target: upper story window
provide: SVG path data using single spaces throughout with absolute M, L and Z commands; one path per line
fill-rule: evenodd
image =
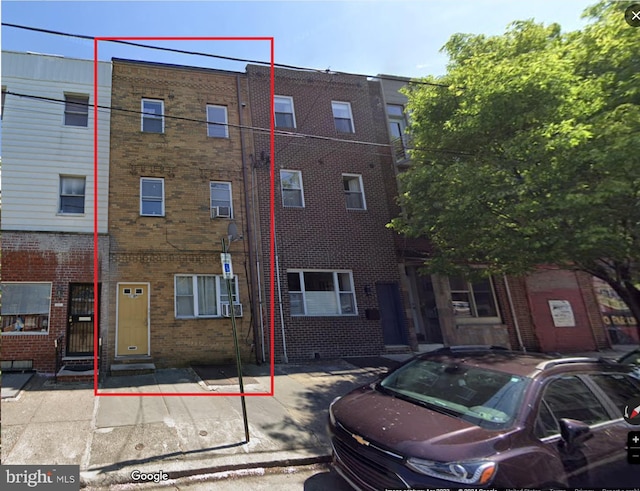
M 336 131 L 342 133 L 355 133 L 350 103 L 344 102 L 332 101 L 332 109 Z
M 145 216 L 164 216 L 165 212 L 164 205 L 164 179 L 160 178 L 141 178 L 140 185 L 140 215 Z
M 233 218 L 231 182 L 210 182 L 210 202 L 211 218 Z
M 64 125 L 71 126 L 88 127 L 89 95 L 77 95 L 65 94 Z
M 142 99 L 141 103 L 142 107 L 141 132 L 164 133 L 164 103 L 162 100 L 146 99 Z
M 302 183 L 301 171 L 291 170 L 281 170 L 280 173 L 283 204 L 284 207 L 304 207 L 304 197 Z
M 497 304 L 491 278 L 485 278 L 472 282 L 468 281 L 461 276 L 452 276 L 449 278 L 454 316 L 455 314 L 457 320 L 468 318 L 498 318 Z
M 207 105 L 207 134 L 209 137 L 224 138 L 229 138 L 228 127 L 228 120 L 227 109 L 225 106 Z
M 60 176 L 60 187 L 59 212 L 61 214 L 83 214 L 85 210 L 85 188 L 86 178 L 79 176 Z
M 405 132 L 406 126 L 406 120 L 404 114 L 404 110 L 402 105 L 393 105 L 389 104 L 391 105 L 387 105 L 387 112 L 389 120 L 390 128 L 391 135 L 392 139 L 401 138 Z
M 275 96 L 274 100 L 275 114 L 275 127 L 296 128 L 295 116 L 293 102 L 293 98 L 288 96 Z
M 343 185 L 346 198 L 346 205 L 347 209 L 357 209 L 362 210 L 366 209 L 366 206 L 361 175 L 353 174 L 343 174 Z

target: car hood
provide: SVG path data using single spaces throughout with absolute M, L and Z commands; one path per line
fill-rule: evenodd
M 477 459 L 492 455 L 509 447 L 509 437 L 507 431 L 488 430 L 456 417 L 409 402 L 375 390 L 371 385 L 352 392 L 338 400 L 333 407 L 333 414 L 337 421 L 350 433 L 407 457 L 411 456 L 429 460 L 446 461 L 459 461 L 467 459 Z

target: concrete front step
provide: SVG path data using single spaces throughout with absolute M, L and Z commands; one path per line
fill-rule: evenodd
M 68 370 L 64 365 L 57 373 L 55 379 L 57 384 L 58 383 L 93 382 L 94 378 L 94 369 L 80 371 L 76 370 Z
M 412 353 L 412 351 L 409 345 L 385 345 L 384 350 L 384 354 L 399 354 Z
M 110 372 L 111 376 L 118 376 L 137 375 L 150 374 L 155 372 L 156 368 L 155 363 L 115 363 L 110 366 Z

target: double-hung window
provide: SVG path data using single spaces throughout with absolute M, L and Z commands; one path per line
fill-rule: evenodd
M 207 105 L 207 133 L 208 137 L 223 138 L 229 138 L 227 107 L 215 105 Z
M 357 311 L 352 273 L 351 271 L 288 270 L 287 274 L 291 316 L 322 316 L 357 315 Z
M 301 171 L 291 170 L 281 170 L 280 172 L 283 206 L 286 207 L 299 207 L 301 208 L 305 206 L 304 199 Z
M 275 127 L 296 128 L 295 116 L 293 102 L 293 98 L 288 96 L 274 96 L 275 118 Z
M 65 94 L 64 125 L 71 126 L 88 127 L 89 96 L 85 95 L 71 95 Z
M 231 182 L 210 182 L 210 202 L 211 218 L 233 218 L 232 199 Z
M 229 296 L 227 288 L 227 280 L 218 275 L 175 275 L 175 318 L 222 317 L 222 305 L 229 303 Z M 236 275 L 231 282 L 233 304 L 238 304 L 238 279 Z
M 346 102 L 332 101 L 332 109 L 336 131 L 340 133 L 355 133 L 350 103 Z
M 471 282 L 460 276 L 451 276 L 449 279 L 454 314 L 457 319 L 472 318 L 498 318 L 497 304 L 491 278 L 485 278 Z
M 164 205 L 164 178 L 141 178 L 140 185 L 140 214 L 144 216 L 164 216 L 165 212 Z
M 142 105 L 141 132 L 159 133 L 164 133 L 164 103 L 162 100 L 148 99 L 142 99 L 141 105 Z
M 346 208 L 348 209 L 365 210 L 366 206 L 361 175 L 353 174 L 343 174 L 343 184 L 346 200 Z
M 2 318 L 2 333 L 48 332 L 52 284 L 48 283 L 13 283 L 5 282 L 3 284 L 1 314 Z
M 85 177 L 77 176 L 60 176 L 60 191 L 59 208 L 58 212 L 61 214 L 83 214 L 85 210 Z

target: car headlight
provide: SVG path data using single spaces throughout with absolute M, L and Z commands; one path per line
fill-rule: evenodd
M 335 417 L 333 413 L 333 405 L 342 397 L 337 397 L 333 399 L 329 406 L 329 418 L 332 425 L 334 426 L 336 425 L 336 421 Z
M 449 462 L 445 463 L 430 461 L 414 458 L 407 459 L 407 466 L 417 472 L 440 479 L 466 484 L 477 484 L 484 485 L 489 483 L 494 476 L 497 470 L 497 463 L 489 461 L 459 462 Z

